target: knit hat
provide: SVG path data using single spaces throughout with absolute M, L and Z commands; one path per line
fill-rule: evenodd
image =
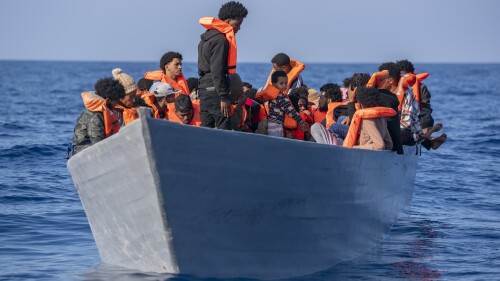
M 137 90 L 138 89 L 137 85 L 132 77 L 127 74 L 122 72 L 121 68 L 117 68 L 112 70 L 113 78 L 114 76 L 115 80 L 119 81 L 121 85 L 125 88 L 125 93 L 128 94 Z
M 311 103 L 316 103 L 319 99 L 320 97 L 317 91 L 312 88 L 309 88 L 308 91 L 308 102 Z
M 178 93 L 181 91 L 179 90 L 174 90 L 172 86 L 168 83 L 159 82 L 155 82 L 151 87 L 149 91 L 150 92 L 154 92 L 155 97 L 165 97 L 169 95 Z

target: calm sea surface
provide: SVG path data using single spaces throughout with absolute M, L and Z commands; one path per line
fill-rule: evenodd
M 387 239 L 378 247 L 359 258 L 336 265 L 324 271 L 288 280 L 500 280 L 500 64 L 423 64 L 416 66 L 418 72 L 430 72 L 431 76 L 425 81 L 431 92 L 435 120 L 444 124 L 443 131 L 448 134 L 448 141 L 437 151 L 423 152 L 419 164 L 411 210 L 398 220 Z M 138 80 L 145 71 L 157 69 L 156 63 L 48 62 L 22 62 L 0 61 L 0 279 L 91 280 L 101 279 L 150 280 L 201 280 L 193 276 L 142 273 L 102 264 L 82 206 L 66 167 L 66 149 L 72 138 L 75 120 L 84 108 L 80 96 L 81 91 L 90 90 L 99 78 L 110 76 L 112 68 L 119 67 Z M 355 72 L 374 72 L 378 65 L 364 64 L 309 64 L 303 76 L 306 85 L 317 89 L 326 82 L 338 82 Z M 270 64 L 240 64 L 239 72 L 243 79 L 258 87 L 266 80 Z M 196 65 L 187 63 L 184 67 L 185 77 L 196 76 Z

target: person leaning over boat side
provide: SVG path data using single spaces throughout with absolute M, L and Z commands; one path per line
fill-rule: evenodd
M 229 94 L 230 84 L 228 75 L 236 72 L 237 48 L 235 34 L 239 31 L 244 19 L 248 13 L 247 9 L 239 2 L 231 1 L 223 4 L 219 11 L 218 18 L 208 17 L 200 18 L 199 23 L 208 30 L 200 36 L 202 37 L 198 46 L 198 73 L 200 77 L 199 94 L 201 110 L 200 112 L 201 126 L 229 130 L 231 129 L 230 112 L 231 114 L 231 103 L 229 99 Z
M 170 84 L 179 94 L 183 94 L 190 95 L 188 84 L 182 72 L 182 62 L 183 58 L 180 53 L 171 51 L 166 53 L 161 57 L 159 66 L 160 70 L 148 72 L 144 73 L 144 78 L 151 80 L 158 81 Z
M 414 95 L 419 105 L 420 112 L 419 117 L 421 126 L 423 131 L 425 135 L 430 135 L 434 132 L 440 131 L 442 127 L 442 123 L 438 123 L 434 126 L 434 120 L 432 116 L 432 108 L 430 103 L 431 95 L 426 85 L 422 81 L 426 79 L 429 75 L 429 73 L 421 73 L 415 74 L 414 72 L 415 70 L 413 65 L 410 61 L 406 60 L 402 60 L 396 62 L 401 71 L 401 75 L 404 77 L 409 76 L 413 76 L 413 85 L 411 85 Z
M 169 110 L 168 115 L 169 115 L 168 120 L 174 122 L 181 124 L 195 126 L 200 126 L 201 122 L 200 121 L 200 110 L 199 101 L 197 100 L 192 101 L 187 95 L 180 95 L 175 98 L 174 105 L 174 110 Z
M 119 81 L 125 90 L 125 97 L 121 104 L 116 105 L 116 109 L 121 111 L 123 118 L 122 117 L 123 122 L 122 127 L 127 125 L 134 120 L 139 118 L 139 115 L 136 109 L 140 105 L 136 103 L 136 96 L 138 87 L 133 78 L 127 74 L 123 72 L 120 68 L 112 69 L 112 74 L 115 80 Z
M 288 80 L 287 88 L 284 91 L 285 94 L 289 94 L 290 89 L 298 88 L 304 85 L 303 80 L 300 74 L 305 68 L 305 64 L 290 58 L 289 56 L 284 53 L 278 53 L 273 57 L 271 61 L 273 69 L 271 71 L 269 75 L 266 83 L 267 85 L 271 84 L 271 75 L 276 71 L 283 71 L 287 74 Z
M 401 141 L 403 145 L 413 146 L 417 143 L 421 143 L 427 150 L 431 149 L 437 149 L 440 145 L 446 141 L 446 133 L 437 138 L 433 138 L 423 133 L 420 123 L 419 116 L 419 110 L 418 103 L 415 98 L 413 93 L 411 87 L 401 87 L 399 82 L 401 78 L 399 67 L 394 63 L 386 63 L 384 67 L 388 68 L 377 74 L 377 84 L 379 89 L 384 89 L 396 94 L 399 100 L 400 114 Z
M 262 90 L 255 97 L 263 102 L 268 102 L 269 106 L 269 111 L 267 119 L 268 135 L 278 137 L 283 137 L 284 127 L 287 128 L 293 129 L 299 124 L 302 131 L 309 131 L 309 126 L 302 119 L 290 102 L 290 101 L 284 92 L 287 88 L 288 80 L 286 73 L 283 71 L 275 71 L 271 76 L 272 85 L 268 85 Z M 289 116 L 288 121 L 287 121 L 286 116 Z M 290 123 L 295 123 L 294 125 Z
M 391 150 L 393 145 L 387 126 L 387 121 L 382 117 L 389 116 L 393 116 L 397 113 L 394 109 L 385 107 L 377 107 L 379 92 L 374 88 L 367 88 L 362 86 L 357 89 L 356 98 L 357 101 L 360 105 L 361 109 L 354 114 L 349 131 L 344 141 L 343 146 L 371 150 Z
M 86 108 L 81 114 L 77 120 L 74 130 L 74 135 L 72 143 L 73 147 L 73 155 L 94 144 L 118 132 L 120 128 L 122 117 L 120 113 L 114 108 L 119 104 L 124 102 L 125 94 L 125 89 L 119 82 L 110 77 L 101 79 L 94 86 L 95 92 L 86 92 L 82 93 L 82 99 Z

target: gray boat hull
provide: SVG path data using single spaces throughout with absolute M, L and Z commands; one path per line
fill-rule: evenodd
M 185 126 L 165 121 L 142 117 L 124 128 L 117 134 L 79 153 L 69 160 L 68 166 L 90 224 L 102 261 L 113 264 L 144 271 L 180 273 L 206 277 L 241 277 L 271 279 L 305 275 L 328 268 L 339 262 L 357 257 L 382 241 L 401 212 L 410 206 L 418 158 L 408 147 L 405 155 L 397 155 L 393 152 L 360 150 L 257 135 Z

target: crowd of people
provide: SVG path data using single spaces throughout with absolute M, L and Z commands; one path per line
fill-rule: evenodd
M 251 84 L 244 82 L 236 72 L 237 48 L 235 36 L 249 12 L 240 2 L 231 1 L 221 6 L 218 17 L 203 17 L 198 22 L 207 30 L 202 34 L 198 49 L 198 77 L 185 78 L 182 71 L 182 55 L 177 52 L 167 52 L 161 57 L 158 70 L 147 72 L 137 82 L 119 68 L 112 70 L 112 77 L 100 79 L 92 91 L 81 93 L 86 108 L 77 120 L 72 144 L 74 154 L 116 133 L 123 127 L 139 117 L 138 107 L 147 107 L 152 117 L 186 125 L 239 131 L 354 148 L 377 150 L 392 150 L 402 155 L 404 145 L 410 146 L 420 144 L 427 149 L 436 149 L 446 141 L 446 133 L 434 138 L 432 134 L 442 129 L 442 123 L 433 123 L 430 91 L 422 81 L 428 77 L 429 73 L 416 73 L 413 64 L 407 60 L 383 63 L 373 75 L 366 73 L 355 73 L 342 81 L 342 85 L 327 83 L 320 87 L 319 92 L 307 86 L 301 75 L 305 68 L 305 64 L 291 58 L 284 53 L 276 54 L 271 60 L 272 69 L 264 86 L 257 90 Z

